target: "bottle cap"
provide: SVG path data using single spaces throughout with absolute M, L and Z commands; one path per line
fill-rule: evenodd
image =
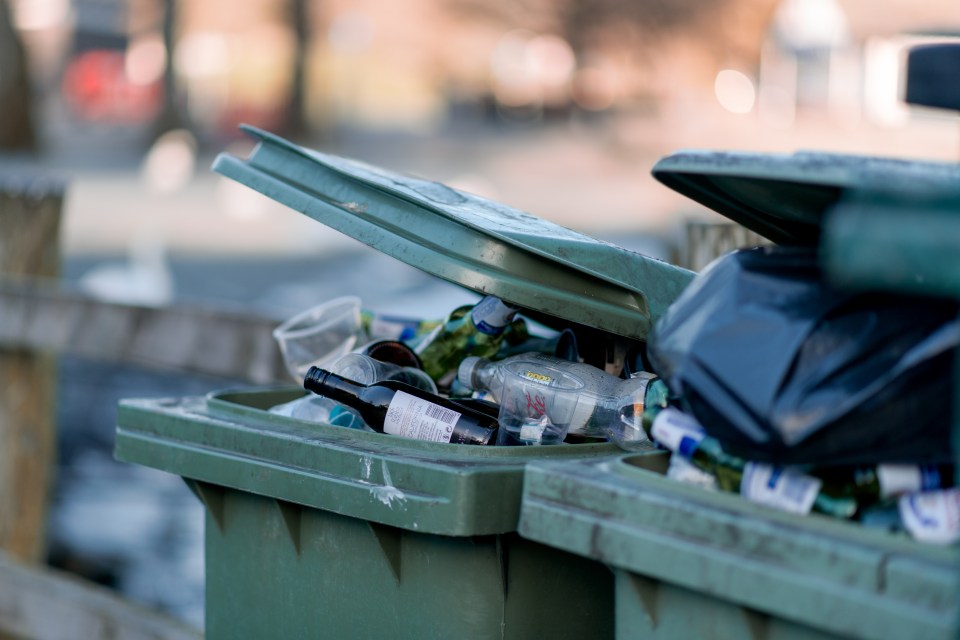
M 509 305 L 495 296 L 485 296 L 471 311 L 471 317 L 476 328 L 483 333 L 496 336 L 502 334 L 520 309 Z
M 457 379 L 460 384 L 469 389 L 474 390 L 473 376 L 474 372 L 480 365 L 482 360 L 487 360 L 477 356 L 470 356 L 463 359 L 458 369 Z

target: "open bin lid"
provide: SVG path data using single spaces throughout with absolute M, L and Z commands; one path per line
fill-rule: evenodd
M 510 207 L 433 182 L 394 173 L 362 163 L 309 150 L 256 128 L 242 128 L 259 143 L 246 160 L 222 153 L 214 162 L 212 169 L 380 251 L 429 273 L 482 294 L 494 295 L 536 314 L 537 320 L 558 328 L 557 318 L 632 339 L 645 340 L 652 327 L 694 275 L 691 271 L 600 241 Z
M 675 153 L 660 160 L 652 169 L 653 176 L 672 189 L 779 244 L 792 245 L 816 245 L 819 240 L 824 214 L 850 190 L 876 184 L 928 185 L 932 188 L 959 182 L 960 166 L 944 163 L 817 152 L 799 152 L 791 154 L 771 154 L 690 150 Z

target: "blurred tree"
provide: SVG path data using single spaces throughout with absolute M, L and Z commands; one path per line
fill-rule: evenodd
M 575 51 L 580 51 L 593 38 L 607 30 L 628 23 L 637 30 L 644 48 L 656 49 L 666 38 L 681 35 L 694 42 L 719 63 L 733 61 L 748 63 L 758 61 L 762 43 L 779 0 L 556 0 L 558 8 L 563 16 L 565 34 Z
M 759 61 L 760 51 L 779 0 L 521 0 L 491 3 L 487 0 L 449 0 L 451 9 L 462 15 L 511 28 L 523 28 L 544 32 L 551 32 L 566 38 L 580 62 L 591 50 L 623 51 L 641 63 L 653 64 L 657 61 L 669 67 L 671 54 L 677 46 L 718 68 L 699 70 L 711 81 L 717 70 L 726 66 L 750 67 Z
M 310 16 L 308 9 L 308 0 L 288 0 L 289 17 L 295 45 L 291 83 L 291 92 L 285 122 L 287 133 L 293 137 L 298 137 L 306 133 L 307 127 L 306 116 L 306 63 L 309 47 Z
M 519 0 L 508 2 L 490 2 L 486 0 L 449 0 L 450 9 L 466 19 L 500 25 L 504 28 L 522 28 L 534 30 L 555 30 L 559 28 L 556 20 L 557 10 L 565 0 Z
M 24 49 L 18 33 L 13 24 L 10 6 L 8 0 L 0 0 L 0 149 L 12 150 L 19 149 L 35 149 L 37 140 L 31 109 L 32 105 L 31 86 Z
M 178 13 L 177 8 L 177 0 L 159 0 L 162 4 L 162 36 L 166 57 L 163 75 L 163 103 L 154 125 L 154 140 L 169 131 L 186 127 L 187 122 L 182 113 L 181 105 L 176 85 L 175 50 L 175 42 Z

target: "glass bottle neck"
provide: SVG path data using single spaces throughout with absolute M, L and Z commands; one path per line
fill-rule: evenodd
M 304 388 L 317 394 L 348 405 L 350 399 L 355 399 L 366 386 L 317 367 L 311 367 L 306 374 L 304 381 Z

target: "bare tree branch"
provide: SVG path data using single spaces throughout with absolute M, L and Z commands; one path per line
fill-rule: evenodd
M 0 0 L 0 149 L 14 150 L 21 149 L 33 150 L 36 146 L 36 134 L 31 111 L 32 103 L 31 87 L 24 48 L 13 23 L 9 4 L 7 0 Z

